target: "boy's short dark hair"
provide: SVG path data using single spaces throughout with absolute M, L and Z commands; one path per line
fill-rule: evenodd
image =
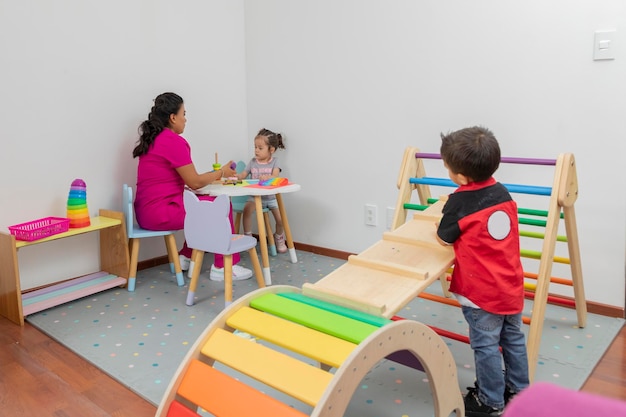
M 476 182 L 484 181 L 490 178 L 499 166 L 501 155 L 499 145 L 494 135 L 489 129 L 479 126 L 475 126 L 455 131 L 445 135 L 441 134 L 442 143 L 440 150 L 441 156 L 443 160 L 452 172 L 462 174 Z

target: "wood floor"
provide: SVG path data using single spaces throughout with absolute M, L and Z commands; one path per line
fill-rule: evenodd
M 583 391 L 619 399 L 626 401 L 626 326 L 624 326 L 616 337 L 613 342 L 581 389 Z
M 6 416 L 100 417 L 99 416 L 135 417 L 154 416 L 156 408 L 82 358 L 27 323 L 23 329 L 4 318 L 0 318 L 0 414 Z
M 130 417 L 146 417 L 155 415 L 156 408 L 103 372 L 27 323 L 22 329 L 6 319 L 0 317 L 0 414 L 10 416 L 96 417 L 101 416 Z M 626 401 L 626 327 L 623 327 L 615 340 L 582 388 L 585 391 L 620 399 Z

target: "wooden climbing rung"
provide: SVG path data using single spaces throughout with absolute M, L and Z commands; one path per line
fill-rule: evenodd
M 186 372 L 178 389 L 178 394 L 193 403 L 199 406 L 214 415 L 224 417 L 268 416 L 277 417 L 303 417 L 307 415 L 298 410 L 267 395 L 235 379 L 216 369 L 197 360 L 192 360 Z M 194 417 L 199 415 L 175 400 L 168 410 L 167 417 Z M 249 341 L 243 340 L 243 343 L 254 344 Z
M 333 375 L 316 367 L 262 345 L 236 335 L 223 329 L 217 329 L 201 349 L 202 354 L 226 365 L 269 386 L 287 394 L 311 406 L 315 406 L 323 394 Z
M 302 325 L 342 339 L 357 344 L 379 328 L 378 327 L 309 305 L 305 304 L 274 294 L 265 294 L 250 301 L 250 306 L 256 309 L 267 312 Z
M 302 293 L 292 292 L 281 292 L 276 294 L 282 297 L 284 297 L 325 310 L 369 324 L 379 327 L 381 327 L 392 322 L 392 320 L 376 315 L 369 314 L 356 310 L 345 307 L 319 299 L 307 296 Z
M 200 415 L 186 407 L 181 403 L 175 400 L 170 404 L 167 414 L 167 417 L 198 417 Z
M 242 307 L 227 319 L 227 324 L 235 329 L 245 332 L 274 344 L 333 367 L 339 367 L 354 349 L 356 344 L 340 339 L 261 311 L 247 307 Z

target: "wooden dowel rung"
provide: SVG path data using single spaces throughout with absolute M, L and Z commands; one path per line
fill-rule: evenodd
M 443 297 L 436 295 L 430 294 L 425 292 L 421 292 L 423 293 L 418 294 L 418 297 L 429 300 L 438 302 L 444 304 L 457 307 L 461 307 L 459 303 L 456 299 Z
M 556 160 L 554 159 L 528 158 L 516 157 L 501 157 L 501 163 L 519 164 L 538 165 L 543 165 L 552 166 L 556 165 Z M 422 159 L 441 159 L 441 155 L 437 153 L 431 153 L 419 152 L 415 154 L 415 158 Z
M 537 195 L 551 196 L 552 188 L 550 187 L 515 184 L 502 184 L 507 188 L 509 192 L 513 193 Z M 413 177 L 409 179 L 409 184 L 428 185 L 450 187 L 458 187 L 453 181 L 444 178 L 426 177 Z
M 418 297 L 448 305 L 453 306 L 460 307 L 460 303 L 455 299 L 448 298 L 423 292 L 419 294 L 418 293 Z M 527 317 L 522 317 L 523 324 L 530 324 L 531 319 Z
M 519 231 L 520 236 L 534 238 L 540 239 L 544 239 L 545 238 L 545 234 L 537 232 L 528 231 L 522 230 Z M 567 242 L 567 237 L 562 235 L 558 235 L 557 237 L 557 241 L 563 242 Z
M 520 224 L 533 226 L 544 227 L 546 226 L 546 222 L 545 220 L 531 219 L 522 217 L 518 217 L 518 223 Z
M 549 295 L 548 297 L 547 295 L 547 301 L 554 304 L 557 304 L 570 307 L 575 307 L 576 305 L 575 300 L 553 295 Z M 526 298 L 534 300 L 535 296 L 535 293 L 531 291 L 525 291 L 525 296 Z
M 572 280 L 570 279 L 555 277 L 550 277 L 550 282 L 559 284 L 564 285 L 572 286 L 573 284 Z M 524 271 L 524 277 L 532 279 L 538 279 L 538 274 L 536 273 L 528 272 Z
M 523 257 L 533 259 L 541 259 L 542 255 L 542 252 L 523 249 L 520 250 L 520 255 Z M 554 256 L 553 258 L 553 262 L 564 264 L 570 264 L 570 260 L 571 259 L 562 257 Z
M 426 205 L 422 205 L 407 203 L 406 203 L 403 205 L 404 209 L 411 210 L 422 211 L 428 208 L 430 206 Z
M 435 331 L 438 335 L 454 340 L 468 344 L 469 344 L 469 337 L 458 333 L 453 332 L 433 326 L 429 325 L 429 327 Z

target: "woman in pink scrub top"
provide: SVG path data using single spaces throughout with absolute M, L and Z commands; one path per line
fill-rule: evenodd
M 231 168 L 231 160 L 218 171 L 198 173 L 191 158 L 190 144 L 181 135 L 186 125 L 185 106 L 182 98 L 175 93 L 167 92 L 157 96 L 148 117 L 139 127 L 140 137 L 133 151 L 133 158 L 139 158 L 137 174 L 136 196 L 134 204 L 137 222 L 142 228 L 150 230 L 180 230 L 184 228 L 185 211 L 183 201 L 183 191 L 186 186 L 192 189 L 197 189 L 222 178 L 236 176 L 236 171 Z M 233 254 L 233 279 L 246 279 L 252 277 L 252 271 L 235 264 L 239 262 L 239 254 Z M 215 254 L 214 263 L 211 268 L 210 278 L 214 280 L 223 280 L 223 255 Z M 179 253 L 183 270 L 188 269 L 191 250 L 186 243 Z M 200 199 L 214 200 L 214 196 L 199 196 Z M 230 215 L 232 225 L 232 211 Z

